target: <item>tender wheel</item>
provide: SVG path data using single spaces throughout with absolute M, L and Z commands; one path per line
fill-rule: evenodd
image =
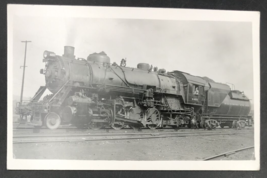
M 239 121 L 240 128 L 245 128 L 246 124 L 247 125 L 246 121 L 240 120 L 242 121 Z
M 46 127 L 52 130 L 56 129 L 60 126 L 61 120 L 61 119 L 59 115 L 53 112 L 49 113 L 48 113 L 45 118 L 45 123 Z
M 220 124 L 215 120 L 211 119 L 207 119 L 205 122 L 205 128 L 207 128 L 209 130 L 216 129 L 216 127 Z
M 218 121 L 211 119 L 210 120 L 210 124 L 211 122 L 212 129 L 216 129 L 219 125 Z
M 212 129 L 209 118 L 208 120 L 206 120 L 204 124 L 204 128 L 210 130 Z
M 111 127 L 116 130 L 119 130 L 123 128 L 124 127 L 124 123 L 122 122 L 115 122 L 111 124 Z
M 246 122 L 242 120 L 238 120 L 240 121 L 236 121 L 236 127 L 237 129 L 241 129 L 245 128 L 246 124 Z
M 147 110 L 145 116 L 146 118 L 147 116 L 147 127 L 151 129 L 155 129 L 159 127 L 161 123 L 160 112 L 155 108 L 151 108 Z

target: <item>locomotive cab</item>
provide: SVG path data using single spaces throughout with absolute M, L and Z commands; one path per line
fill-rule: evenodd
M 209 87 L 206 81 L 199 77 L 193 76 L 189 74 L 183 72 L 177 71 L 171 72 L 183 83 L 184 89 L 184 101 L 186 104 L 202 106 L 204 104 L 206 95 L 205 91 L 207 91 Z

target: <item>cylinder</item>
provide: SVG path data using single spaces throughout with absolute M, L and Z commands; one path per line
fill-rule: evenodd
M 67 106 L 61 111 L 62 118 L 65 123 L 68 123 L 72 120 L 73 116 L 77 111 L 77 109 L 75 107 Z
M 64 57 L 68 57 L 72 58 L 76 57 L 74 55 L 74 52 L 75 48 L 71 46 L 64 46 Z

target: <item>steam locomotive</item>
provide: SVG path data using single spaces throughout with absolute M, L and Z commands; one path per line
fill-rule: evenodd
M 77 60 L 74 55 L 74 47 L 68 46 L 64 46 L 64 55 L 60 56 L 52 52 L 44 51 L 43 60 L 45 64 L 45 69 L 41 69 L 40 73 L 44 75 L 46 84 L 45 86 L 41 86 L 32 99 L 25 107 L 20 105 L 19 114 L 30 115 L 31 124 L 35 126 L 45 126 L 51 129 L 57 129 L 60 125 L 71 124 L 77 127 L 88 127 L 92 129 L 98 129 L 107 127 L 111 127 L 117 130 L 127 126 L 136 129 L 146 127 L 153 129 L 167 127 L 180 128 L 178 127 L 215 128 L 218 124 L 222 127 L 227 126 L 232 126 L 238 123 L 240 127 L 244 127 L 249 123 L 252 118 L 249 114 L 251 107 L 250 101 L 243 92 L 236 90 L 232 90 L 228 85 L 216 82 L 206 77 L 200 77 L 176 70 L 171 72 L 167 72 L 163 69 L 152 68 L 149 64 L 143 63 L 139 63 L 136 68 L 130 67 L 126 67 L 126 60 L 122 59 L 121 64 L 110 63 L 110 58 L 103 52 L 90 54 L 86 59 L 78 58 Z M 40 102 L 39 100 L 47 88 L 52 94 L 45 96 Z

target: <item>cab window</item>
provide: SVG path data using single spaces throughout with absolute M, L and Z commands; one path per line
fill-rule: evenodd
M 197 96 L 200 94 L 199 91 L 200 86 L 196 85 L 193 85 L 193 93 L 196 97 Z

